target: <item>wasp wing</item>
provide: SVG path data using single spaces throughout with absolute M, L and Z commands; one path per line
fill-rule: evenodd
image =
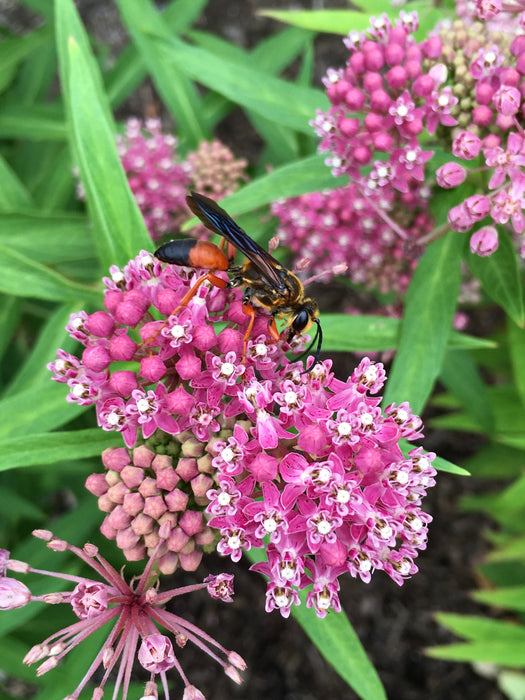
M 208 229 L 222 236 L 231 243 L 253 263 L 263 279 L 284 297 L 288 296 L 289 290 L 283 280 L 283 268 L 280 263 L 251 238 L 233 220 L 216 202 L 205 196 L 192 191 L 186 198 L 186 202 L 191 210 L 203 223 Z

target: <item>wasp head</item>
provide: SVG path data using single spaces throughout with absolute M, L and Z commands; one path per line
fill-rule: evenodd
M 304 371 L 309 372 L 318 362 L 322 344 L 322 331 L 318 316 L 318 305 L 313 299 L 307 298 L 297 308 L 294 315 L 291 320 L 290 327 L 289 341 L 296 335 L 303 333 L 308 331 L 315 322 L 317 326 L 316 334 L 312 342 L 303 354 L 307 354 L 317 341 L 317 344 L 314 356 L 313 364 Z

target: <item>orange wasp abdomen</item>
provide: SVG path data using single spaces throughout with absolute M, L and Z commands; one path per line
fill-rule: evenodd
M 164 262 L 181 266 L 187 266 L 199 269 L 205 269 L 215 271 L 220 270 L 227 271 L 229 267 L 228 259 L 224 253 L 214 244 L 206 240 L 178 239 L 170 242 L 164 245 L 155 252 L 156 257 Z

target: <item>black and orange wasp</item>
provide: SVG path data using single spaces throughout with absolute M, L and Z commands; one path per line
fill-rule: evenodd
M 220 235 L 227 243 L 226 253 L 216 245 L 206 240 L 180 239 L 167 242 L 156 250 L 155 257 L 166 263 L 207 270 L 182 300 L 178 308 L 187 304 L 202 283 L 207 280 L 219 287 L 244 287 L 243 310 L 250 318 L 244 337 L 244 352 L 253 327 L 255 316 L 254 304 L 270 311 L 269 332 L 275 341 L 280 337 L 274 320 L 287 317 L 290 330 L 287 340 L 291 341 L 295 336 L 307 332 L 314 323 L 318 328 L 311 345 L 306 352 L 317 342 L 313 364 L 305 371 L 309 371 L 318 363 L 322 342 L 322 331 L 318 316 L 318 305 L 313 299 L 306 297 L 303 285 L 297 276 L 282 265 L 256 242 L 247 235 L 214 200 L 193 191 L 186 198 L 187 205 L 209 230 Z M 234 264 L 236 249 L 245 255 L 247 259 L 240 267 Z M 226 271 L 231 275 L 229 283 L 215 275 L 215 271 Z

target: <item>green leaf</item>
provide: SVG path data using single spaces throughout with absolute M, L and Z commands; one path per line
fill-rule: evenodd
M 102 268 L 106 269 L 113 264 L 122 265 L 135 256 L 140 250 L 151 246 L 151 241 L 145 227 L 144 222 L 127 182 L 126 176 L 116 149 L 115 130 L 96 64 L 88 49 L 88 41 L 73 4 L 71 0 L 57 0 L 57 33 L 61 77 L 70 123 L 73 148 L 86 194 L 86 198 L 95 223 L 94 238 Z
M 409 401 L 413 412 L 421 413 L 441 368 L 451 327 L 460 285 L 460 268 L 462 239 L 454 233 L 450 233 L 431 244 L 419 262 L 406 295 L 405 311 L 401 326 L 401 338 L 387 385 L 384 401 L 385 405 L 395 402 Z
M 269 10 L 263 9 L 258 12 L 259 15 L 267 17 L 298 27 L 312 31 L 323 32 L 345 35 L 352 30 L 362 31 L 368 28 L 370 23 L 370 18 L 369 14 L 350 10 L 339 9 L 315 10 Z
M 0 358 L 3 356 L 11 341 L 11 338 L 19 322 L 21 313 L 20 303 L 17 297 L 0 295 L 0 327 L 3 331 L 0 335 Z
M 0 188 L 0 212 L 8 212 L 33 206 L 31 196 L 24 185 L 9 165 L 0 154 L 0 181 L 2 185 Z
M 9 519 L 12 523 L 16 523 L 22 520 L 29 519 L 42 521 L 47 515 L 41 509 L 36 507 L 31 501 L 23 497 L 16 491 L 3 485 L 0 497 L 0 505 L 2 512 L 3 518 Z
M 500 478 L 505 478 L 517 476 L 522 472 L 525 465 L 525 455 L 520 451 L 508 446 L 495 443 L 492 443 L 481 448 L 473 455 L 465 460 L 464 465 L 471 473 L 477 477 Z
M 511 586 L 492 590 L 474 591 L 471 596 L 477 601 L 489 605 L 521 612 L 525 612 L 525 585 L 519 586 Z
M 35 189 L 33 190 L 34 198 L 39 204 L 43 212 L 49 212 L 64 208 L 70 201 L 73 197 L 75 185 L 72 175 L 72 164 L 69 143 L 65 143 L 59 148 L 55 152 L 46 163 L 45 177 L 40 178 L 35 184 Z
M 54 359 L 58 348 L 62 349 L 67 352 L 73 352 L 78 343 L 70 337 L 65 328 L 70 319 L 70 315 L 82 308 L 83 304 L 77 300 L 58 307 L 51 315 L 42 329 L 28 359 L 21 367 L 3 394 L 3 398 L 45 384 L 50 381 L 51 375 L 46 365 Z
M 490 563 L 513 561 L 525 561 L 525 535 L 519 535 L 515 537 L 512 537 L 492 551 L 487 555 L 485 560 Z
M 375 670 L 368 658 L 354 630 L 344 612 L 339 613 L 331 612 L 323 619 L 319 619 L 312 608 L 306 608 L 307 591 L 300 591 L 301 605 L 292 607 L 292 614 L 299 623 L 319 651 L 362 700 L 386 700 L 385 691 Z M 245 554 L 252 563 L 266 560 L 264 550 L 258 549 L 253 549 Z
M 452 351 L 448 350 L 439 376 L 441 381 L 453 395 L 457 397 L 465 408 L 479 424 L 487 434 L 491 434 L 494 429 L 494 418 L 490 402 L 490 398 L 485 385 L 470 354 L 465 351 Z
M 99 456 L 105 448 L 116 446 L 121 446 L 122 441 L 118 435 L 103 431 L 99 428 L 65 432 L 45 433 L 0 440 L 0 471 L 7 470 L 18 467 L 26 467 L 51 464 L 61 461 Z
M 45 26 L 23 37 L 4 38 L 0 43 L 0 92 L 4 90 L 9 84 L 19 63 L 23 60 L 31 53 L 50 41 L 52 37 L 51 27 Z
M 59 300 L 64 301 L 81 298 L 96 301 L 100 300 L 100 292 L 94 289 L 70 280 L 49 268 L 37 262 L 0 244 L 0 291 L 17 296 L 51 300 Z
M 446 627 L 457 635 L 469 640 L 474 640 L 486 642 L 499 642 L 511 639 L 517 642 L 525 642 L 525 627 L 505 622 L 472 615 L 462 615 L 451 613 L 437 613 L 435 617 L 438 623 Z
M 520 397 L 522 403 L 525 407 L 525 330 L 519 327 L 509 318 L 507 324 L 508 343 L 509 347 L 516 389 Z
M 0 414 L 2 418 L 0 425 L 0 439 L 4 439 L 19 436 L 25 436 L 53 430 L 71 421 L 86 411 L 90 407 L 66 402 L 67 386 L 60 385 L 50 380 L 49 386 L 40 386 L 37 393 L 33 388 L 18 393 L 0 401 Z
M 426 650 L 426 654 L 434 658 L 445 659 L 458 662 L 483 663 L 487 663 L 516 668 L 523 668 L 523 660 L 525 653 L 525 640 L 518 642 L 511 639 L 508 642 L 490 641 L 478 643 L 456 644 L 435 647 Z
M 436 456 L 432 463 L 432 464 L 436 470 L 454 474 L 461 476 L 470 476 L 470 472 L 467 470 L 443 458 Z
M 116 0 L 122 19 L 145 63 L 158 91 L 177 124 L 177 134 L 185 139 L 190 146 L 195 147 L 208 136 L 204 129 L 199 95 L 194 85 L 187 78 L 186 71 L 173 71 L 170 65 L 164 60 L 158 41 L 151 36 L 161 37 L 166 42 L 172 41 L 172 32 L 155 7 L 147 0 Z
M 67 130 L 63 112 L 55 107 L 46 105 L 35 105 L 29 106 L 22 104 L 12 104 L 4 106 L 0 112 L 0 137 L 34 141 L 47 140 L 53 140 L 64 141 L 67 136 Z
M 58 264 L 58 263 L 84 259 L 95 255 L 91 228 L 84 216 L 61 212 L 50 214 L 36 212 L 29 214 L 0 214 L 0 244 L 11 248 L 16 252 L 29 258 L 36 262 Z
M 332 189 L 343 184 L 343 178 L 334 178 L 324 163 L 323 158 L 317 154 L 296 161 L 287 165 L 283 165 L 251 182 L 233 194 L 221 200 L 221 205 L 227 210 L 230 215 L 235 216 L 252 211 L 262 206 L 267 205 L 279 198 L 295 197 L 308 192 L 312 192 L 321 189 Z M 184 231 L 194 226 L 197 220 L 194 218 L 182 225 L 181 230 Z
M 500 227 L 498 232 L 499 242 L 498 250 L 490 256 L 484 258 L 467 251 L 465 258 L 466 262 L 473 274 L 481 283 L 486 293 L 505 310 L 508 315 L 521 327 L 525 322 L 525 312 L 523 302 L 523 292 L 519 272 L 516 252 L 510 236 L 507 231 Z
M 396 347 L 399 328 L 399 320 L 393 318 L 369 315 L 370 316 L 356 316 L 338 313 L 324 313 L 320 316 L 323 333 L 323 350 L 328 351 L 366 352 L 390 350 Z
M 113 107 L 117 106 L 133 92 L 145 78 L 147 74 L 143 59 L 132 43 L 119 55 L 114 65 L 106 75 L 106 81 L 108 100 Z M 207 4 L 207 0 L 174 0 L 163 12 L 162 18 L 174 33 L 184 32 L 200 15 L 203 7 Z
M 329 104 L 326 95 L 319 90 L 299 86 L 279 79 L 246 65 L 241 65 L 221 58 L 203 49 L 191 46 L 175 38 L 168 41 L 154 36 L 152 41 L 158 46 L 167 62 L 172 64 L 175 70 L 183 72 L 200 83 L 246 108 L 254 111 L 270 120 L 308 134 L 313 133 L 308 121 L 314 118 L 316 109 L 328 110 Z

